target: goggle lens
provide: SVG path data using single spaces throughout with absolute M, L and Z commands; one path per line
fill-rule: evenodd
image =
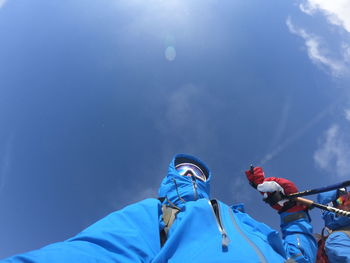
M 192 176 L 192 175 L 204 182 L 206 181 L 206 177 L 203 171 L 197 166 L 191 163 L 182 163 L 178 165 L 175 168 L 180 175 L 183 176 Z

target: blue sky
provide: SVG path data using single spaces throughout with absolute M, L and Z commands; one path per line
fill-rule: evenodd
M 288 1 L 174 0 L 103 0 L 33 1 L 0 0 L 0 232 L 0 258 L 40 247 L 70 237 L 109 213 L 146 197 L 156 197 L 159 184 L 173 155 L 181 152 L 196 155 L 209 165 L 213 173 L 212 196 L 228 203 L 245 202 L 247 213 L 279 230 L 279 216 L 261 201 L 261 196 L 247 184 L 243 173 L 251 163 L 262 166 L 268 176 L 283 177 L 293 181 L 302 190 L 349 180 L 350 134 L 349 74 L 350 70 L 350 5 L 347 1 L 301 0 Z M 322 228 L 321 213 L 315 209 L 311 213 L 316 232 Z

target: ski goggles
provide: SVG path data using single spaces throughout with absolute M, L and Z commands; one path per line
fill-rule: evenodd
M 335 201 L 335 203 L 337 207 L 344 206 L 349 206 L 350 204 L 350 193 L 346 193 L 346 194 L 339 196 Z
M 178 164 L 175 168 L 180 175 L 183 176 L 194 176 L 200 180 L 204 182 L 205 182 L 207 178 L 206 177 L 204 173 L 199 167 L 192 163 L 180 163 L 182 164 Z

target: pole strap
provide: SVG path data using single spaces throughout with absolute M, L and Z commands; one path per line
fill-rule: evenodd
M 287 224 L 293 221 L 295 221 L 301 219 L 309 219 L 309 217 L 307 213 L 308 212 L 301 211 L 300 212 L 296 212 L 292 214 L 285 216 L 282 221 L 283 221 L 284 224 Z

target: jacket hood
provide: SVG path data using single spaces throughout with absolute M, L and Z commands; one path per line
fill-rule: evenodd
M 322 217 L 325 222 L 325 226 L 333 230 L 343 227 L 350 226 L 350 218 L 342 216 L 339 216 L 332 212 L 327 211 L 323 211 Z M 317 198 L 318 202 L 322 204 L 327 205 L 331 203 L 337 199 L 337 190 L 334 190 L 330 191 L 318 194 Z
M 170 202 L 181 208 L 185 202 L 190 201 L 194 201 L 201 198 L 209 198 L 210 192 L 210 185 L 211 175 L 209 170 L 207 166 L 201 161 L 197 158 L 193 156 L 185 154 L 176 154 L 172 160 L 169 165 L 168 172 L 167 176 L 162 180 L 158 193 L 160 198 L 166 198 L 165 202 Z M 177 164 L 186 162 L 193 163 L 202 169 L 208 179 L 204 182 L 194 177 L 184 176 L 180 175 L 175 168 Z

